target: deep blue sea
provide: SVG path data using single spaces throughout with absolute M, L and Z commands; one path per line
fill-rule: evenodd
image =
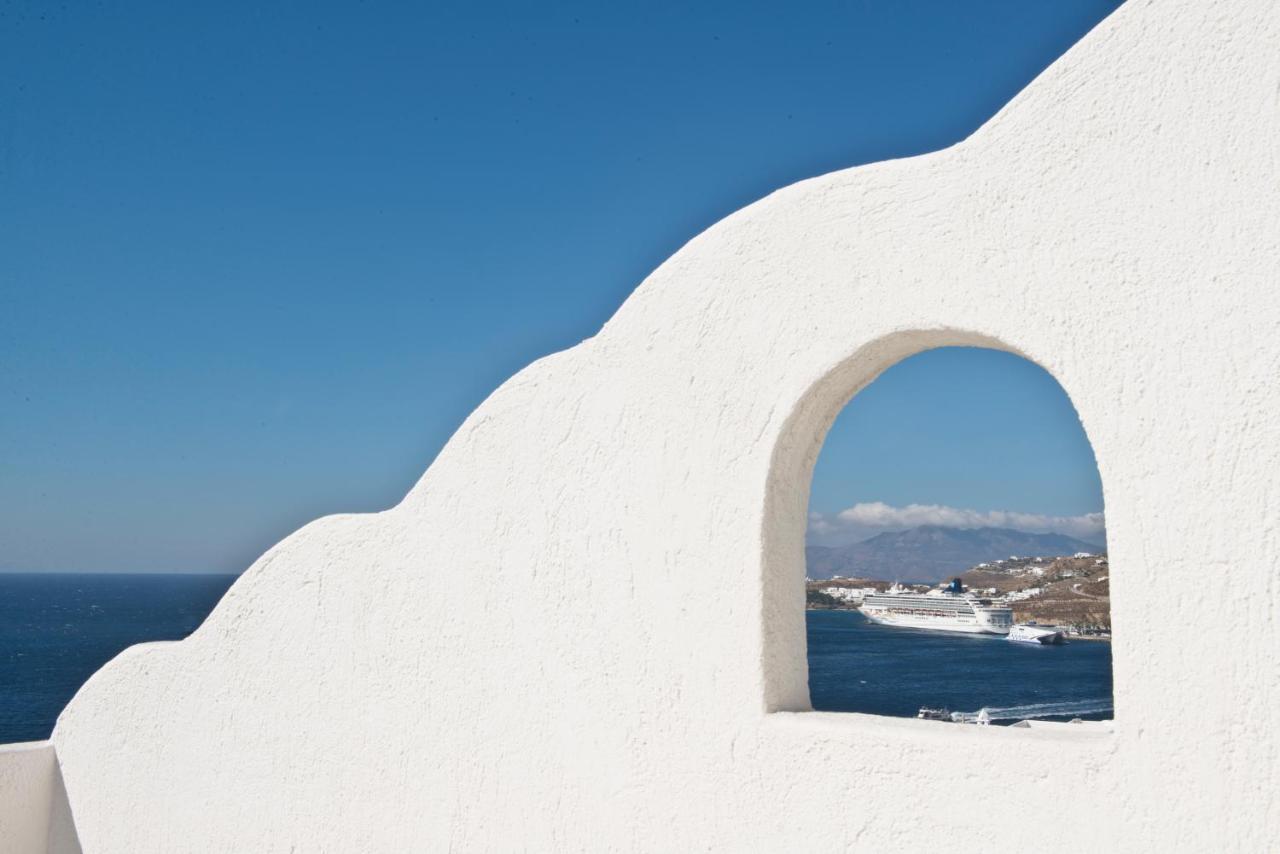
M 913 717 L 921 706 L 944 706 L 957 711 L 975 711 L 982 707 L 1037 705 L 1040 712 L 1051 711 L 1057 703 L 1111 702 L 1111 664 L 1109 643 L 1079 642 L 1054 648 L 1009 643 L 998 637 L 960 635 L 876 626 L 852 611 L 808 611 L 807 615 L 811 698 L 816 709 Z M 236 577 L 202 575 L 0 574 L 0 743 L 47 739 L 61 710 L 90 675 L 127 646 L 145 641 L 182 639 L 196 629 Z M 1078 715 L 1095 719 L 1112 717 L 1106 709 Z
M 1050 719 L 1111 719 L 1112 677 L 1110 643 L 1095 641 L 1077 641 L 1054 647 L 1007 642 L 1002 636 L 957 634 L 874 625 L 856 611 L 807 611 L 808 649 L 811 700 L 815 709 L 914 717 L 922 706 L 945 707 L 953 711 L 975 712 L 984 707 L 1034 707 L 996 722 L 1010 723 L 1022 716 Z M 1052 714 L 1060 705 L 1064 714 Z
M 231 584 L 236 576 L 157 574 L 0 574 L 0 744 L 48 738 L 59 713 L 90 675 L 127 646 L 146 641 L 182 639 L 196 629 Z

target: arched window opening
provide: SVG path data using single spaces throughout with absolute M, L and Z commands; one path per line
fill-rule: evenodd
M 1031 726 L 1112 718 L 1110 591 L 1101 483 L 1091 447 L 1067 394 L 1043 368 L 1013 353 L 980 347 L 942 346 L 902 358 L 860 391 L 835 418 L 814 464 L 805 537 L 805 624 L 809 696 L 813 709 L 1001 725 Z

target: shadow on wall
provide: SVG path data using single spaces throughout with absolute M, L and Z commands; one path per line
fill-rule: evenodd
M 60 765 L 54 756 L 54 761 L 48 836 L 47 854 L 83 854 L 66 790 Z

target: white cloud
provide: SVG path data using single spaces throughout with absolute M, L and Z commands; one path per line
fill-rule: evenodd
M 809 515 L 809 530 L 813 533 L 821 534 L 832 533 L 838 530 L 838 526 L 826 518 L 822 513 L 812 512 Z
M 810 513 L 809 530 L 812 535 L 825 536 L 860 533 L 873 534 L 882 530 L 903 529 L 924 525 L 958 528 L 999 527 L 1034 533 L 1060 533 L 1094 542 L 1101 542 L 1105 532 L 1104 518 L 1101 512 L 1072 516 L 1057 516 L 1006 511 L 981 511 L 938 505 L 914 504 L 898 507 L 879 502 L 857 503 L 836 514 Z

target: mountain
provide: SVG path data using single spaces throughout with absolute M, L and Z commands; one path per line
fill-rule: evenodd
M 887 532 L 848 546 L 836 547 L 811 546 L 806 548 L 807 575 L 814 579 L 825 579 L 837 575 L 866 577 L 890 580 L 937 582 L 981 563 L 1015 556 L 1063 556 L 1081 552 L 1102 553 L 1105 548 L 1066 535 L 1049 533 L 1039 534 L 990 527 L 966 529 L 926 525 L 899 532 Z

